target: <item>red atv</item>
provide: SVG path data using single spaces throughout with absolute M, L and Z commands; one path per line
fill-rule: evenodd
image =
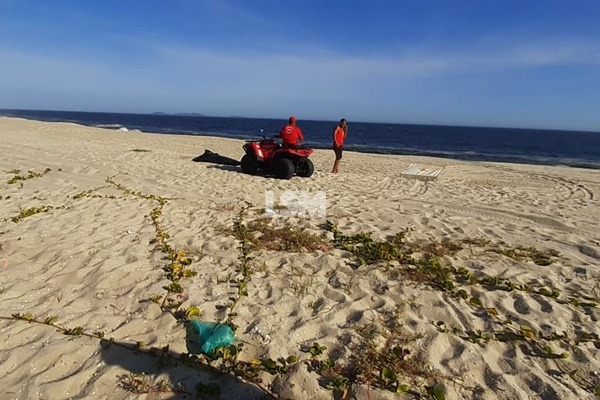
M 314 149 L 304 147 L 292 148 L 284 148 L 272 138 L 263 138 L 262 140 L 256 141 L 248 141 L 243 147 L 245 154 L 240 161 L 242 172 L 249 174 L 256 174 L 261 170 L 267 173 L 271 173 L 276 177 L 280 179 L 290 179 L 295 174 L 301 177 L 310 177 L 314 171 L 313 163 L 308 158 Z

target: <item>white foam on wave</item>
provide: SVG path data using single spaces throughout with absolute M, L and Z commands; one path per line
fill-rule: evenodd
M 123 126 L 119 124 L 96 124 L 98 125 L 93 125 L 94 127 L 108 129 L 113 129 L 118 130 L 122 128 Z

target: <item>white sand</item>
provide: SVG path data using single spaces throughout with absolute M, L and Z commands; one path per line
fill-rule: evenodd
M 523 246 L 560 251 L 559 259 L 547 267 L 475 249 L 441 257 L 443 263 L 509 279 L 515 283 L 560 290 L 559 299 L 519 290 L 490 290 L 478 284 L 459 286 L 500 315 L 496 319 L 439 290 L 416 284 L 379 265 L 357 267 L 349 252 L 326 247 L 310 253 L 263 251 L 253 253 L 255 272 L 249 279 L 248 294 L 236 305 L 237 340 L 245 345 L 240 359 L 287 357 L 293 354 L 306 359 L 299 346 L 316 342 L 328 347 L 326 354 L 343 365 L 359 344 L 358 327 L 382 325 L 382 320 L 394 312 L 405 335 L 418 338 L 405 346 L 414 357 L 421 357 L 431 377 L 399 379 L 424 394 L 424 385 L 439 385 L 450 399 L 593 398 L 593 387 L 600 384 L 599 308 L 570 305 L 570 297 L 586 302 L 599 301 L 600 253 L 599 215 L 600 177 L 599 171 L 564 167 L 454 161 L 449 159 L 344 153 L 339 175 L 331 174 L 333 152 L 318 149 L 312 157 L 316 170 L 310 179 L 295 177 L 288 181 L 242 174 L 238 168 L 190 161 L 206 149 L 237 159 L 242 157 L 241 140 L 110 131 L 63 123 L 47 123 L 0 117 L 0 317 L 29 312 L 40 319 L 57 315 L 57 323 L 68 328 L 83 327 L 86 332 L 103 331 L 115 341 L 159 347 L 168 346 L 175 353 L 186 352 L 184 327 L 147 298 L 163 294 L 165 257 L 150 243 L 157 235 L 149 215 L 157 202 L 124 192 L 106 182 L 107 178 L 135 192 L 168 198 L 159 223 L 170 236 L 169 245 L 190 253 L 197 276 L 180 281 L 189 299 L 182 306 L 198 305 L 203 320 L 221 322 L 227 318 L 227 298 L 238 291 L 228 281 L 239 276 L 238 241 L 227 233 L 245 202 L 252 203 L 247 220 L 255 219 L 265 206 L 265 190 L 273 190 L 276 202 L 285 190 L 326 193 L 327 217 L 290 218 L 295 223 L 319 235 L 327 218 L 347 234 L 370 231 L 377 240 L 410 228 L 410 241 L 482 239 L 511 248 Z M 153 383 L 165 379 L 195 394 L 197 382 L 218 382 L 222 398 L 258 398 L 260 390 L 238 379 L 214 376 L 185 366 L 162 366 L 156 358 L 112 346 L 103 349 L 98 339 L 63 335 L 52 327 L 20 321 L 1 320 L 0 399 L 138 398 L 118 385 L 120 375 L 145 372 Z M 333 399 L 335 394 L 320 385 L 325 381 L 301 362 L 282 378 L 262 373 L 263 385 L 283 397 L 298 399 Z M 508 331 L 497 321 L 510 319 L 516 332 L 523 323 L 547 335 L 566 332 L 570 338 L 591 336 L 597 343 L 538 339 L 533 341 L 473 343 L 460 337 L 467 331 Z M 436 180 L 428 182 L 403 178 L 400 173 L 411 163 L 445 168 Z M 360 399 L 395 398 L 404 396 L 356 384 L 350 392 Z M 16 222 L 10 219 L 29 207 L 54 207 Z M 544 357 L 535 352 L 547 344 L 558 354 L 569 353 L 568 359 Z M 9 178 L 32 171 L 41 173 L 50 168 L 44 175 L 8 185 Z M 140 398 L 195 398 L 179 394 L 142 394 Z M 461 329 L 455 334 L 436 328 L 437 320 Z M 74 199 L 74 195 L 90 190 L 89 196 Z

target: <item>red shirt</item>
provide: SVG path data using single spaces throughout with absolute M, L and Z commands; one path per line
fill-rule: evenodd
M 281 129 L 279 135 L 283 140 L 283 145 L 297 145 L 299 142 L 304 140 L 302 132 L 300 128 L 294 125 L 288 124 Z
M 333 136 L 333 143 L 334 147 L 340 147 L 343 145 L 345 133 L 344 129 L 342 127 L 338 125 L 335 130 Z

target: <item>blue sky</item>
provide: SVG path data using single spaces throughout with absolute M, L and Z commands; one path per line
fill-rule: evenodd
M 0 0 L 0 108 L 149 113 L 154 111 L 175 112 L 196 112 L 208 115 L 284 118 L 293 113 L 300 119 L 337 120 L 342 117 L 356 121 L 600 130 L 600 1 L 504 0 L 409 1 L 245 0 L 178 0 L 160 1 Z

